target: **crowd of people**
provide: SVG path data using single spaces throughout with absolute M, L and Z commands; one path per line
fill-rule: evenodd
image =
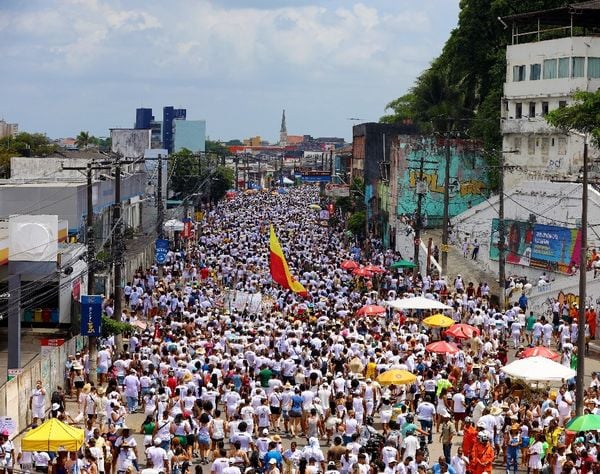
M 571 365 L 576 358 L 577 325 L 558 306 L 559 318 L 551 320 L 527 310 L 527 302 L 500 313 L 485 282 L 465 282 L 460 275 L 452 280 L 389 268 L 400 256 L 372 238 L 359 245 L 344 231 L 342 218 L 327 226 L 310 204 L 322 204 L 316 187 L 304 186 L 285 194 L 272 193 L 240 194 L 208 211 L 194 238 L 182 248 L 169 251 L 166 265 L 139 271 L 124 288 L 125 304 L 121 320 L 136 324 L 122 348 L 111 338 L 101 341 L 96 359 L 98 384 L 89 383 L 91 363 L 87 351 L 73 355 L 67 363 L 65 388 L 51 393 L 51 416 L 85 426 L 85 446 L 78 455 L 23 454 L 13 458 L 23 468 L 62 473 L 121 474 L 145 469 L 172 474 L 200 471 L 222 474 L 257 472 L 297 474 L 346 474 L 491 473 L 495 470 L 559 473 L 599 472 L 596 433 L 573 438 L 565 427 L 574 414 L 575 393 L 572 379 L 553 391 L 537 391 L 516 384 L 500 370 L 513 350 L 522 351 L 528 344 L 558 347 L 562 364 Z M 461 350 L 455 354 L 431 354 L 424 346 L 445 336 L 420 324 L 428 312 L 400 312 L 389 309 L 375 316 L 356 317 L 361 307 L 416 295 L 439 300 L 452 307 L 447 316 L 480 329 L 472 338 L 456 340 Z M 273 224 L 292 272 L 309 293 L 305 298 L 272 282 L 269 271 L 269 226 Z M 418 376 L 412 384 L 380 385 L 378 375 L 391 369 L 404 369 Z M 600 382 L 595 375 L 584 393 L 588 412 L 600 414 Z M 383 269 L 361 278 L 341 267 L 348 260 Z M 131 413 L 144 413 L 142 426 L 127 426 Z M 31 396 L 40 419 L 44 416 L 40 393 Z M 65 401 L 70 396 L 77 400 L 77 413 L 67 413 Z M 104 311 L 113 315 L 113 300 L 105 300 Z M 143 433 L 143 445 L 136 443 L 135 433 Z M 441 457 L 429 455 L 440 444 Z

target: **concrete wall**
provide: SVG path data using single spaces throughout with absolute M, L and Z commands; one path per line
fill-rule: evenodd
M 47 350 L 42 357 L 37 357 L 24 367 L 23 373 L 17 376 L 0 387 L 0 416 L 9 416 L 16 422 L 16 434 L 26 429 L 31 422 L 31 414 L 28 408 L 29 398 L 37 380 L 41 379 L 46 389 L 46 407 L 50 408 L 51 395 L 58 384 L 64 387 L 64 369 L 66 360 L 69 354 L 74 354 L 83 348 L 83 337 L 79 336 L 67 341 L 62 346 Z
M 408 137 L 401 137 L 392 152 L 394 165 L 391 171 L 391 181 L 397 182 L 396 215 L 411 214 L 417 209 L 416 185 L 419 178 L 419 161 L 423 158 L 425 162 L 423 175 L 427 185 L 427 191 L 422 201 L 422 212 L 427 214 L 428 226 L 440 225 L 443 214 L 443 205 L 446 153 L 443 143 L 432 141 L 425 142 Z M 477 149 L 470 148 L 466 141 L 452 140 L 450 148 L 450 192 L 449 213 L 451 217 L 459 214 L 483 201 L 489 192 L 485 160 Z
M 537 223 L 563 227 L 576 228 L 580 226 L 581 208 L 581 185 L 574 183 L 560 183 L 545 181 L 526 181 L 505 192 L 505 220 L 528 221 L 533 213 Z M 480 242 L 479 263 L 492 271 L 497 272 L 497 261 L 489 259 L 492 219 L 498 218 L 498 196 L 493 196 L 486 201 L 452 219 L 452 223 L 455 230 L 454 240 L 458 247 L 466 236 L 471 241 L 476 238 Z M 590 186 L 588 203 L 590 224 L 600 222 L 600 193 Z M 536 283 L 542 270 L 519 265 L 507 264 L 507 275 L 513 274 L 527 277 Z M 600 231 L 594 226 L 590 226 L 588 232 L 588 248 L 600 248 Z

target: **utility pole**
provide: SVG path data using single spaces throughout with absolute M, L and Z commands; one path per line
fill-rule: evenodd
M 443 222 L 441 251 L 442 259 L 441 265 L 443 276 L 447 275 L 448 248 L 449 232 L 449 206 L 450 196 L 449 192 L 450 180 L 450 163 L 451 159 L 450 148 L 450 133 L 447 131 L 445 139 L 445 167 L 444 190 Z
M 283 187 L 284 185 L 284 175 L 283 170 L 284 156 L 284 152 L 282 152 L 280 160 L 280 187 Z
M 583 163 L 582 188 L 581 240 L 579 270 L 579 293 L 578 324 L 576 380 L 576 392 L 575 396 L 576 404 L 576 415 L 579 416 L 583 415 L 584 401 L 585 350 L 585 315 L 587 276 L 587 237 L 588 215 L 588 139 L 586 134 L 584 138 Z
M 239 173 L 238 169 L 239 165 L 239 156 L 235 156 L 234 158 L 235 170 L 235 190 L 238 191 L 239 185 Z
M 86 186 L 87 204 L 86 227 L 85 237 L 87 249 L 87 294 L 92 296 L 95 292 L 94 284 L 95 282 L 95 257 L 96 253 L 95 242 L 94 219 L 93 200 L 93 170 L 99 170 L 110 169 L 110 166 L 97 166 L 93 161 L 89 161 L 85 167 L 61 167 L 62 170 L 86 171 Z M 89 366 L 89 375 L 91 383 L 97 383 L 97 336 L 88 336 Z
M 422 200 L 427 191 L 427 185 L 424 181 L 424 164 L 439 164 L 435 161 L 426 161 L 424 153 L 422 153 L 419 161 L 419 177 L 416 184 L 417 200 L 417 205 L 414 230 L 415 229 L 413 262 L 415 264 L 414 271 L 414 275 L 420 272 L 419 263 L 420 240 L 422 227 Z M 418 161 L 416 160 L 409 160 L 412 161 Z
M 499 259 L 498 264 L 500 295 L 499 301 L 500 303 L 500 311 L 504 311 L 506 304 L 506 297 L 505 284 L 506 280 L 505 259 L 505 231 L 504 208 L 504 175 L 505 171 L 504 167 L 505 163 L 504 158 L 504 153 L 500 151 L 499 158 L 499 189 L 498 228 L 498 233 L 499 237 L 498 242 Z
M 164 216 L 163 195 L 162 182 L 163 176 L 163 172 L 162 155 L 158 153 L 158 173 L 157 196 L 157 214 L 156 233 L 158 239 L 162 239 L 164 235 L 163 226 Z

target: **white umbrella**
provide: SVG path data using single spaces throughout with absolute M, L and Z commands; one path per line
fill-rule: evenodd
M 516 360 L 500 369 L 502 371 L 509 376 L 533 382 L 540 381 L 558 381 L 570 379 L 576 376 L 576 371 L 570 368 L 544 357 L 538 356 Z
M 451 309 L 451 307 L 444 304 L 436 300 L 427 298 L 420 296 L 416 296 L 418 297 L 413 297 L 394 300 L 384 303 L 391 307 L 398 310 L 414 309 L 429 310 L 442 310 Z
M 166 221 L 163 226 L 165 230 L 170 231 L 182 231 L 184 228 L 184 223 L 176 219 L 172 219 L 167 221 Z

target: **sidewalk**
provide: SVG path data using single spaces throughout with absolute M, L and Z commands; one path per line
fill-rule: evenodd
M 465 283 L 472 282 L 476 285 L 480 282 L 487 282 L 490 288 L 491 294 L 500 295 L 500 287 L 497 280 L 497 274 L 490 272 L 482 267 L 475 261 L 463 257 L 462 250 L 454 246 L 450 245 L 448 255 L 447 281 L 451 284 L 459 273 Z M 428 229 L 422 233 L 422 240 L 426 243 L 431 236 L 434 245 L 441 246 L 442 238 L 442 233 L 441 229 Z

